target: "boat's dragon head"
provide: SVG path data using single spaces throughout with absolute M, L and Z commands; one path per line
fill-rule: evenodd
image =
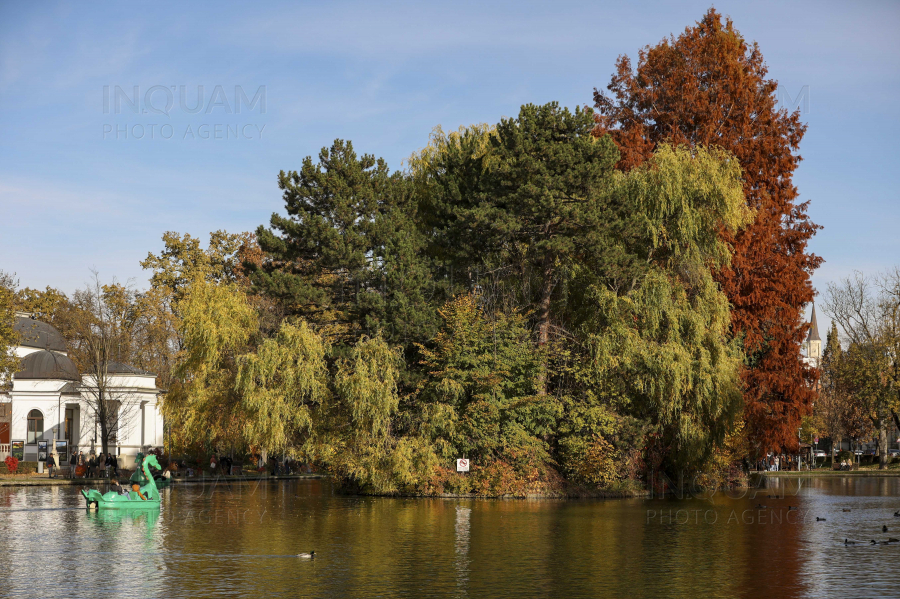
M 81 492 L 86 500 L 88 505 L 92 503 L 99 505 L 99 503 L 102 499 L 102 494 L 98 490 L 92 489 L 82 489 Z
M 148 492 L 148 496 L 157 499 L 159 498 L 159 492 L 156 486 L 153 475 L 150 470 L 150 466 L 152 466 L 158 470 L 162 469 L 155 454 L 149 454 L 143 458 L 141 466 L 148 482 L 143 488 Z
M 149 454 L 143 458 L 142 466 L 145 468 L 145 473 L 150 475 L 148 468 L 152 466 L 160 471 L 162 469 L 157 459 L 157 456 L 153 454 Z

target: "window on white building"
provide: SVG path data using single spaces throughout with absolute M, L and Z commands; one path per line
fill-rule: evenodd
M 68 441 L 70 446 L 74 443 L 74 408 L 65 408 L 65 419 L 64 438 Z
M 35 409 L 30 411 L 27 417 L 27 444 L 35 444 L 43 435 L 44 429 L 44 422 L 43 415 L 39 410 Z

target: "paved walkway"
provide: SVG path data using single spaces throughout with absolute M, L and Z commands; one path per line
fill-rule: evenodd
M 877 469 L 863 469 L 844 471 L 825 469 L 804 470 L 799 472 L 795 471 L 759 472 L 754 474 L 761 476 L 790 478 L 805 477 L 844 477 L 848 476 L 857 477 L 900 477 L 900 469 L 881 470 Z
M 0 487 L 7 486 L 67 486 L 71 485 L 84 486 L 96 486 L 102 484 L 108 484 L 110 479 L 104 478 L 48 478 L 47 474 L 38 475 L 0 475 Z M 274 476 L 265 474 L 261 475 L 254 474 L 242 476 L 222 476 L 214 477 L 204 476 L 171 478 L 169 484 L 173 485 L 222 482 L 237 483 L 245 481 L 277 480 L 316 479 L 325 478 L 325 475 L 317 474 L 279 475 Z M 131 474 L 118 476 L 118 480 L 128 480 Z

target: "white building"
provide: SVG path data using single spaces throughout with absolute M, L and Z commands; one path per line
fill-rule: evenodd
M 15 451 L 17 442 L 22 446 L 24 461 L 37 461 L 40 442 L 46 441 L 49 449 L 57 451 L 60 464 L 67 462 L 69 451 L 82 451 L 86 456 L 92 451 L 101 452 L 100 431 L 92 410 L 91 377 L 80 375 L 74 362 L 68 357 L 65 338 L 53 327 L 20 312 L 14 327 L 20 338 L 15 351 L 20 360 L 19 370 L 13 377 L 11 390 L 0 396 L 0 461 Z M 163 420 L 158 408 L 161 390 L 156 387 L 156 375 L 124 364 L 109 363 L 111 408 L 121 414 L 115 436 L 109 443 L 110 451 L 119 454 L 121 466 L 131 466 L 136 452 L 163 445 Z

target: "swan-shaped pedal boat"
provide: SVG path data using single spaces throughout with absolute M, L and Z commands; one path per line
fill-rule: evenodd
M 126 494 L 122 494 L 112 491 L 102 494 L 97 490 L 93 489 L 87 490 L 82 488 L 81 492 L 87 503 L 88 509 L 93 504 L 102 509 L 160 509 L 160 494 L 149 468 L 150 466 L 161 469 L 156 456 L 151 454 L 143 458 L 141 466 L 148 481 L 146 485 L 140 486 L 138 491 L 130 491 Z

